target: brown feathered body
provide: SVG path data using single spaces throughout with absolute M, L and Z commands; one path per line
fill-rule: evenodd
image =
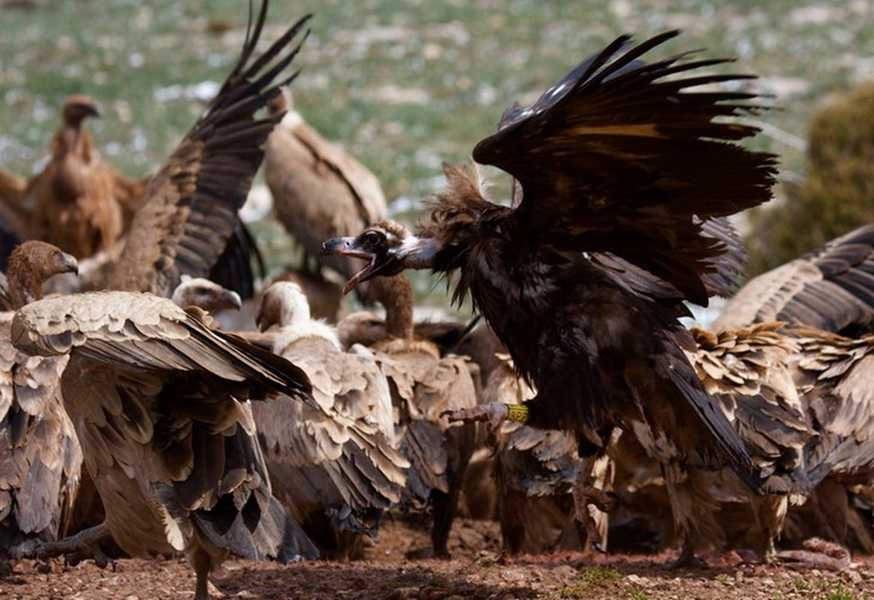
M 12 325 L 12 340 L 20 350 L 34 355 L 71 356 L 61 381 L 66 411 L 72 416 L 88 468 L 105 507 L 105 524 L 119 546 L 133 557 L 185 552 L 198 573 L 198 589 L 205 586 L 205 575 L 213 562 L 223 560 L 228 551 L 252 559 L 313 557 L 315 549 L 272 495 L 248 400 L 262 400 L 278 392 L 301 398 L 308 398 L 309 385 L 304 373 L 286 361 L 208 328 L 199 309 L 182 310 L 170 301 L 152 295 L 123 292 L 94 292 L 37 301 L 18 311 Z
M 477 175 L 447 166 L 448 189 L 426 204 L 427 213 L 414 234 L 384 226 L 368 228 L 356 238 L 326 241 L 323 253 L 343 252 L 372 260 L 349 284 L 409 268 L 430 268 L 436 273 L 459 276 L 453 296 L 458 300 L 469 297 L 507 348 L 520 374 L 538 390 L 528 403 L 530 426 L 575 432 L 581 457 L 601 455 L 616 426 L 636 436 L 648 454 L 663 466 L 675 515 L 689 499 L 680 497 L 685 465 L 734 468 L 751 487 L 758 488 L 751 461 L 735 430 L 701 383 L 684 352 L 695 347 L 693 338 L 676 319 L 684 313 L 683 299 L 705 305 L 709 295 L 728 292 L 743 251 L 724 217 L 769 199 L 774 170 L 772 155 L 747 151 L 734 142 L 755 133 L 755 128 L 722 119 L 758 111 L 754 96 L 741 91 L 700 91 L 700 85 L 748 78 L 740 75 L 686 75 L 691 71 L 723 61 L 691 60 L 683 53 L 645 65 L 639 57 L 677 34 L 669 31 L 632 47 L 624 36 L 582 62 L 528 108 L 510 110 L 497 133 L 479 142 L 472 153 L 475 161 L 503 168 L 519 182 L 523 199 L 513 208 L 489 201 Z
M 60 386 L 61 376 L 69 357 L 51 357 L 29 356 L 18 351 L 12 344 L 10 327 L 14 312 L 8 309 L 0 314 L 0 448 L 3 452 L 0 461 L 0 542 L 4 556 L 25 554 L 27 541 L 50 542 L 65 534 L 78 489 L 82 462 L 82 452 L 71 421 L 64 409 Z M 14 298 L 13 308 L 19 308 L 42 297 L 41 284 L 53 274 L 75 270 L 76 261 L 56 247 L 40 242 L 27 242 L 16 249 L 10 256 L 7 273 L 10 297 Z
M 81 128 L 85 118 L 99 114 L 92 100 L 85 96 L 74 95 L 67 98 L 62 109 L 62 127 L 55 135 L 50 145 L 51 157 L 43 170 L 29 181 L 25 192 L 26 202 L 33 205 L 29 236 L 48 241 L 80 259 L 111 247 L 124 233 L 126 208 L 134 205 L 145 189 L 145 180 L 139 181 L 124 177 L 98 157 L 91 134 Z
M 310 317 L 306 296 L 295 283 L 278 282 L 265 289 L 258 318 L 260 327 L 274 334 L 273 351 L 304 370 L 312 383 L 316 407 L 282 396 L 272 402 L 253 405 L 253 413 L 276 495 L 298 519 L 326 556 L 345 559 L 362 557 L 362 536 L 376 534 L 382 512 L 400 501 L 408 464 L 396 450 L 391 397 L 388 384 L 370 350 L 359 345 L 347 352 L 341 349 L 336 333 L 326 324 Z
M 405 505 L 415 508 L 430 507 L 433 517 L 431 550 L 438 556 L 448 556 L 448 537 L 455 515 L 464 474 L 475 446 L 475 433 L 472 429 L 451 428 L 441 416 L 444 411 L 470 407 L 476 405 L 478 384 L 471 374 L 469 361 L 456 355 L 442 356 L 433 342 L 413 338 L 413 294 L 409 279 L 404 275 L 374 281 L 371 291 L 372 297 L 384 306 L 386 312 L 385 329 L 389 336 L 373 345 L 379 364 L 390 385 L 393 405 L 395 431 L 401 451 L 411 464 L 405 494 Z
M 293 108 L 290 92 L 286 92 L 271 104 L 273 110 L 285 115 L 265 144 L 264 171 L 265 177 L 274 200 L 274 210 L 278 219 L 303 248 L 306 264 L 317 257 L 321 243 L 329 237 L 354 234 L 373 222 L 386 218 L 387 214 L 386 200 L 379 182 L 370 170 L 341 148 L 325 139 L 305 121 L 301 114 Z M 325 263 L 346 278 L 351 277 L 357 269 L 355 261 L 341 257 L 334 257 Z

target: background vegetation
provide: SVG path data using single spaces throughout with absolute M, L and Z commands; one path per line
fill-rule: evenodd
M 640 38 L 674 27 L 685 31 L 665 52 L 704 48 L 707 56 L 737 56 L 736 71 L 760 74 L 754 89 L 773 96 L 780 109 L 762 115 L 763 134 L 751 143 L 782 156 L 782 169 L 790 175 L 804 174 L 804 128 L 811 114 L 832 96 L 874 78 L 874 9 L 867 0 L 801 3 L 796 0 L 714 2 L 710 0 L 572 0 L 549 2 L 534 0 L 361 0 L 272 0 L 266 43 L 305 12 L 314 12 L 312 32 L 297 62 L 303 73 L 294 85 L 297 107 L 327 137 L 341 143 L 378 174 L 395 211 L 411 220 L 421 198 L 442 186 L 441 161 L 465 162 L 475 142 L 492 132 L 505 106 L 514 100 L 531 101 L 575 63 L 626 31 Z M 146 174 L 159 166 L 198 115 L 235 60 L 245 32 L 249 3 L 237 0 L 5 0 L 0 11 L 4 33 L 0 40 L 0 164 L 14 171 L 29 174 L 44 155 L 63 97 L 74 92 L 91 94 L 103 105 L 104 117 L 90 125 L 107 159 L 129 174 Z M 288 261 L 290 245 L 283 232 L 267 219 L 257 226 L 273 267 Z

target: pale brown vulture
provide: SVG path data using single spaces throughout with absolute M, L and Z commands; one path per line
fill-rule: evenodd
M 326 556 L 345 559 L 362 557 L 362 536 L 376 534 L 383 511 L 400 502 L 409 464 L 396 450 L 391 396 L 388 384 L 370 350 L 357 345 L 348 352 L 342 350 L 334 330 L 325 323 L 311 318 L 306 297 L 296 283 L 275 282 L 264 291 L 258 318 L 259 327 L 274 334 L 273 351 L 304 370 L 312 383 L 315 405 L 304 404 L 295 399 L 281 396 L 272 402 L 253 404 L 253 413 L 275 494 L 297 518 Z
M 733 119 L 763 108 L 754 94 L 737 88 L 752 75 L 700 74 L 699 70 L 726 61 L 691 58 L 687 52 L 646 64 L 639 58 L 678 34 L 670 31 L 633 46 L 625 35 L 582 62 L 528 108 L 510 111 L 500 131 L 476 144 L 473 160 L 503 168 L 519 182 L 523 197 L 515 208 L 489 201 L 478 175 L 447 166 L 448 189 L 429 201 L 415 234 L 401 227 L 373 226 L 354 238 L 337 238 L 324 242 L 322 254 L 345 254 L 369 261 L 348 283 L 348 288 L 378 276 L 391 276 L 407 268 L 429 269 L 439 274 L 460 273 L 453 296 L 457 302 L 469 297 L 507 348 L 520 374 L 537 389 L 537 396 L 525 403 L 528 425 L 575 432 L 581 457 L 601 455 L 616 427 L 636 435 L 647 452 L 663 466 L 675 514 L 688 499 L 677 485 L 685 465 L 730 466 L 754 489 L 761 488 L 750 457 L 734 428 L 703 386 L 683 350 L 695 347 L 690 333 L 676 319 L 687 312 L 682 300 L 706 305 L 710 295 L 727 294 L 737 260 L 737 240 L 721 222 L 726 216 L 769 200 L 775 172 L 774 156 L 746 149 L 737 142 L 758 131 Z M 451 420 L 487 420 L 494 426 L 509 416 L 507 405 L 489 404 L 451 414 Z M 586 519 L 586 503 L 606 504 L 598 489 L 578 494 L 577 516 Z M 706 87 L 731 82 L 735 87 Z
M 294 109 L 291 92 L 284 89 L 284 94 L 276 97 L 271 103 L 271 110 L 285 115 L 267 140 L 264 159 L 264 175 L 274 200 L 274 214 L 304 250 L 304 269 L 319 273 L 318 253 L 321 243 L 329 237 L 351 235 L 387 216 L 386 200 L 379 182 L 372 172 L 341 148 L 327 141 L 305 121 L 302 115 Z M 357 269 L 355 261 L 344 257 L 335 257 L 324 262 L 345 278 L 351 277 Z
M 466 359 L 453 355 L 441 357 L 438 347 L 431 341 L 414 338 L 413 305 L 414 301 L 411 283 L 404 274 L 392 277 L 375 280 L 370 292 L 373 300 L 383 305 L 386 315 L 384 325 L 387 336 L 372 345 L 383 373 L 389 380 L 394 408 L 395 428 L 401 451 L 411 463 L 404 501 L 405 506 L 418 509 L 430 507 L 433 517 L 430 548 L 416 549 L 409 556 L 421 558 L 433 555 L 445 558 L 449 556 L 448 541 L 457 506 L 465 472 L 475 445 L 474 429 L 451 428 L 441 415 L 444 411 L 473 407 L 476 403 L 479 383 L 471 373 L 471 364 Z
M 11 344 L 10 327 L 14 312 L 5 309 L 0 315 L 0 549 L 0 559 L 28 555 L 34 542 L 51 542 L 65 533 L 77 492 L 82 462 L 82 453 L 71 421 L 64 410 L 59 385 L 61 374 L 67 363 L 67 357 L 31 357 L 20 352 Z M 54 246 L 38 241 L 29 241 L 19 246 L 10 256 L 7 272 L 8 290 L 14 310 L 41 298 L 43 282 L 54 274 L 75 271 L 77 267 L 75 258 Z

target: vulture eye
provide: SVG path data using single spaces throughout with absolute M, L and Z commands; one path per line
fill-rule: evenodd
M 364 233 L 363 238 L 363 243 L 369 246 L 377 246 L 383 242 L 385 238 L 382 234 L 376 231 L 371 230 Z

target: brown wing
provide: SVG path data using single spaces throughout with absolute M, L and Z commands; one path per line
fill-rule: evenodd
M 302 520 L 314 512 L 335 511 L 341 528 L 359 532 L 369 531 L 374 513 L 400 501 L 400 494 L 406 481 L 407 463 L 393 447 L 394 432 L 391 417 L 391 399 L 387 382 L 381 374 L 372 355 L 368 353 L 349 354 L 341 351 L 328 341 L 314 336 L 306 336 L 284 347 L 282 356 L 300 366 L 309 374 L 313 385 L 313 395 L 320 408 L 316 409 L 286 397 L 252 407 L 275 492 Z
M 715 334 L 699 329 L 693 329 L 697 346 L 696 350 L 687 354 L 705 388 L 717 401 L 738 433 L 762 481 L 763 488 L 771 493 L 806 492 L 810 487 L 806 472 L 805 449 L 817 435 L 810 426 L 793 377 L 790 363 L 799 350 L 799 344 L 784 332 L 782 323 L 767 323 L 736 331 L 725 331 Z
M 866 225 L 788 263 L 752 279 L 727 303 L 714 325 L 713 329 L 727 329 L 743 327 L 753 323 L 777 320 L 806 325 L 834 333 L 870 331 L 874 322 L 874 225 Z
M 629 49 L 627 36 L 618 39 L 595 56 L 586 59 L 528 109 L 516 111 L 499 132 L 480 142 L 472 153 L 477 162 L 495 165 L 510 173 L 522 186 L 525 198 L 511 214 L 515 235 L 566 250 L 613 253 L 673 285 L 687 298 L 706 305 L 706 290 L 700 278 L 713 269 L 712 259 L 725 249 L 718 239 L 702 232 L 702 223 L 769 200 L 775 162 L 771 155 L 751 152 L 729 142 L 753 135 L 757 129 L 725 119 L 760 111 L 753 94 L 736 91 L 693 91 L 698 86 L 750 79 L 747 75 L 682 75 L 686 72 L 727 62 L 723 60 L 682 61 L 688 54 L 681 54 L 646 65 L 636 59 L 677 34 L 669 31 Z
M 51 542 L 64 532 L 77 491 L 82 462 L 82 453 L 70 419 L 64 409 L 60 388 L 61 376 L 69 357 L 30 357 L 16 350 L 10 340 L 11 313 L 6 313 L 0 323 L 0 448 L 4 449 L 0 462 L 0 538 L 7 549 L 31 537 Z
M 256 60 L 251 59 L 264 25 L 267 6 L 265 2 L 256 23 L 249 31 L 239 61 L 204 114 L 188 133 L 165 165 L 149 182 L 144 203 L 134 216 L 124 251 L 109 283 L 110 288 L 152 292 L 168 297 L 183 274 L 205 277 L 225 248 L 238 223 L 238 210 L 244 203 L 253 178 L 263 158 L 263 145 L 281 115 L 255 118 L 254 113 L 265 106 L 270 99 L 280 92 L 278 86 L 289 83 L 295 75 L 273 82 L 286 69 L 298 52 L 300 45 L 289 47 L 308 19 L 304 18 L 289 29 Z
M 26 353 L 72 354 L 63 382 L 65 406 L 74 419 L 87 464 L 104 502 L 108 529 L 126 551 L 138 555 L 186 549 L 194 545 L 212 544 L 250 558 L 278 557 L 283 554 L 313 556 L 314 550 L 272 496 L 248 403 L 280 392 L 311 402 L 306 374 L 291 363 L 229 335 L 207 329 L 196 309 L 182 310 L 170 301 L 147 294 L 123 292 L 98 292 L 36 301 L 15 314 L 12 337 Z
M 210 373 L 225 380 L 241 382 L 249 381 L 254 395 L 263 397 L 272 389 L 312 402 L 308 378 L 301 369 L 232 335 L 209 329 L 198 316 L 198 309 L 183 310 L 169 300 L 148 294 L 114 292 L 96 292 L 49 298 L 28 304 L 17 312 L 12 324 L 12 342 L 25 353 L 48 356 L 65 354 L 75 349 L 89 358 L 124 368 L 130 367 Z

